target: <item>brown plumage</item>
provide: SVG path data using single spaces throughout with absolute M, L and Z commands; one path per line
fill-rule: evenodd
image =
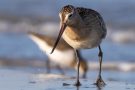
M 56 58 L 53 58 L 54 55 L 52 55 L 47 53 L 48 51 L 47 49 L 49 48 L 47 46 L 51 47 L 51 48 L 53 48 L 53 45 L 55 42 L 56 41 L 56 38 L 50 37 L 51 36 L 43 35 L 43 34 L 40 34 L 35 32 L 30 31 L 28 32 L 31 39 L 37 44 L 41 51 L 42 51 L 47 54 L 46 55 L 47 55 L 50 61 L 51 61 L 57 64 L 61 69 L 62 70 L 62 66 L 68 67 L 68 68 L 73 68 L 76 69 L 77 65 L 76 64 L 77 63 L 76 56 L 73 48 L 67 44 L 64 40 L 60 40 L 60 42 L 56 49 L 57 51 L 61 52 L 62 54 L 59 53 L 59 57 L 55 56 Z M 83 59 L 79 51 L 78 51 L 79 59 L 80 59 L 80 64 L 82 65 L 80 67 L 81 72 L 80 72 L 83 78 L 84 77 L 85 78 L 86 77 L 86 74 L 88 70 L 88 66 L 86 60 L 84 60 L 84 58 Z M 70 51 L 72 55 L 68 55 L 68 51 Z M 61 59 L 61 57 L 63 55 L 63 56 L 67 56 L 67 58 L 66 57 Z M 62 65 L 61 65 L 61 62 L 67 62 L 67 63 L 62 63 Z M 49 65 L 47 65 L 48 67 L 47 68 L 49 69 L 50 72 L 50 68 L 49 68 Z M 44 43 L 42 43 L 40 41 L 43 41 Z M 39 45 L 42 44 L 43 46 Z M 67 59 L 69 62 L 66 61 Z M 57 52 L 54 53 L 57 54 Z M 43 44 L 46 43 L 46 44 Z M 63 73 L 63 70 L 62 73 Z M 47 44 L 47 46 L 46 45 Z M 44 49 L 44 48 L 46 48 Z M 48 63 L 49 64 L 49 62 Z M 67 53 L 66 52 L 67 52 Z M 68 58 L 69 57 L 69 58 Z
M 48 44 L 49 46 L 53 47 L 54 43 L 56 40 L 56 38 L 45 35 L 34 32 L 30 32 L 29 30 L 29 35 L 32 35 L 42 40 Z M 57 49 L 61 50 L 65 51 L 63 50 L 68 50 L 73 48 L 67 44 L 64 40 L 60 40 L 60 42 L 58 43 L 60 43 L 57 48 Z
M 91 9 L 80 7 L 75 7 L 71 5 L 65 5 L 61 10 L 59 14 L 60 18 L 60 23 L 61 27 L 60 32 L 57 39 L 55 44 L 54 45 L 54 49 L 53 47 L 51 54 L 54 51 L 62 35 L 63 35 L 64 40 L 72 47 L 73 47 L 76 53 L 76 57 L 78 57 L 78 55 L 77 50 L 82 49 L 89 49 L 97 47 L 99 48 L 99 56 L 100 68 L 98 77 L 96 83 L 97 86 L 104 86 L 105 84 L 103 80 L 102 81 L 101 72 L 102 59 L 103 55 L 100 45 L 102 41 L 105 37 L 107 32 L 103 19 L 100 14 L 96 11 Z M 78 58 L 77 66 L 78 64 L 77 71 L 77 81 L 75 85 L 79 86 L 80 84 L 81 86 L 79 79 L 79 73 L 80 61 Z

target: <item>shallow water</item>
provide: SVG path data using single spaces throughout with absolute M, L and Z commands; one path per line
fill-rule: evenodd
M 68 76 L 65 76 L 57 74 L 52 74 L 38 73 L 26 72 L 25 69 L 27 68 L 17 69 L 18 70 L 4 68 L 0 68 L 0 79 L 1 83 L 0 84 L 0 88 L 3 90 L 36 90 L 69 90 L 91 90 L 89 89 L 96 90 L 120 90 L 118 89 L 126 90 L 131 89 L 129 90 L 134 90 L 135 88 L 135 83 L 134 81 L 130 81 L 128 77 L 130 77 L 130 76 L 122 78 L 125 80 L 121 80 L 116 77 L 116 74 L 122 76 L 117 72 L 110 73 L 109 71 L 103 72 L 103 77 L 107 85 L 101 89 L 98 88 L 94 85 L 92 84 L 94 83 L 96 78 L 93 76 L 86 79 L 80 79 L 80 80 L 82 84 L 83 85 L 78 88 L 73 85 L 75 82 L 75 78 L 72 78 Z M 110 75 L 106 75 L 106 73 L 108 73 L 112 74 L 115 78 L 114 80 L 112 79 L 107 79 L 106 76 L 111 77 Z M 71 84 L 67 86 L 63 86 L 63 83 L 66 83 Z M 24 71 L 21 70 L 23 69 Z M 92 71 L 91 74 L 93 73 Z M 119 78 L 121 78 L 120 76 Z

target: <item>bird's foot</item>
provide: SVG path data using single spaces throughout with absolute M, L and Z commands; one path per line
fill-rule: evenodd
M 77 86 L 81 86 L 81 84 L 79 80 L 73 85 Z
M 68 86 L 72 84 L 64 83 L 63 82 L 63 86 Z
M 78 87 L 81 86 L 81 83 L 78 81 L 74 84 L 73 85 Z M 63 86 L 68 86 L 72 84 L 64 83 L 63 82 Z
M 94 86 L 95 85 L 98 87 L 104 87 L 106 85 L 101 76 L 99 76 L 95 84 L 94 82 Z

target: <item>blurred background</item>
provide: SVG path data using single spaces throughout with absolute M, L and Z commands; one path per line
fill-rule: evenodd
M 102 48 L 104 53 L 103 66 L 104 68 L 109 69 L 114 69 L 124 71 L 134 71 L 135 69 L 135 14 L 135 1 L 133 0 L 78 0 L 0 0 L 0 65 L 3 66 L 19 66 L 36 67 L 41 68 L 39 67 L 44 67 L 46 61 L 48 57 L 44 54 L 32 40 L 28 37 L 27 33 L 30 29 L 31 30 L 42 33 L 52 36 L 56 36 L 58 35 L 59 27 L 59 18 L 58 14 L 60 9 L 65 5 L 70 4 L 79 7 L 83 7 L 90 8 L 96 10 L 101 14 L 105 21 L 108 32 L 106 39 L 102 42 Z M 83 50 L 81 50 L 82 55 L 90 64 L 91 69 L 95 70 L 94 69 L 99 66 L 98 65 L 98 50 L 96 47 L 95 49 Z M 132 74 L 128 74 L 129 77 Z

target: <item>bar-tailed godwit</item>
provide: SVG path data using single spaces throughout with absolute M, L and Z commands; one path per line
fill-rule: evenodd
M 76 55 L 73 48 L 69 45 L 63 40 L 60 40 L 60 42 L 56 49 L 57 50 L 53 53 L 55 54 L 50 54 L 50 50 L 53 48 L 53 44 L 54 44 L 56 40 L 57 39 L 46 35 L 45 35 L 34 32 L 30 31 L 32 32 L 29 32 L 29 37 L 37 44 L 41 51 L 42 51 L 48 56 L 49 60 L 56 64 L 61 72 L 63 74 L 64 74 L 64 70 L 63 72 L 62 68 L 75 68 L 73 69 L 77 70 L 77 66 L 76 64 L 77 62 Z M 76 53 L 78 53 L 80 61 L 80 73 L 83 78 L 87 77 L 86 76 L 86 74 L 88 70 L 88 66 L 86 60 L 84 60 L 84 59 L 79 51 Z M 47 67 L 49 70 L 49 63 L 47 63 Z
M 102 62 L 103 53 L 101 49 L 100 45 L 102 41 L 105 37 L 107 32 L 105 25 L 105 24 L 102 17 L 101 16 L 98 12 L 94 10 L 81 7 L 75 7 L 71 5 L 65 5 L 61 10 L 59 14 L 60 18 L 60 25 L 61 27 L 60 32 L 52 50 L 51 53 L 54 51 L 63 33 L 63 37 L 66 42 L 72 47 L 73 47 L 75 52 L 80 49 L 89 49 L 97 47 L 99 48 L 99 52 L 98 57 L 99 55 L 99 61 L 100 65 L 99 74 L 95 84 L 98 86 L 104 86 L 105 84 L 101 76 L 101 72 Z M 79 80 L 79 74 L 80 60 L 78 59 L 77 66 L 78 64 L 77 77 L 77 82 L 75 84 L 76 86 L 80 86 L 81 84 Z M 78 57 L 77 52 L 76 55 Z

